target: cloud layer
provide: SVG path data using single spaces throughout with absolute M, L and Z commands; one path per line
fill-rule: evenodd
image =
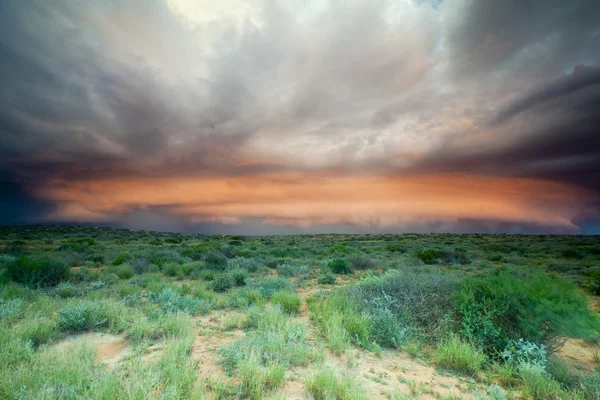
M 5 222 L 62 221 L 116 224 L 144 211 L 173 222 L 168 229 L 194 229 L 195 224 L 235 223 L 241 230 L 249 217 L 260 222 L 247 230 L 267 233 L 273 224 L 313 229 L 465 230 L 465 221 L 474 221 L 485 230 L 534 229 L 573 232 L 594 230 L 600 183 L 600 52 L 600 4 L 595 1 L 382 1 L 323 1 L 291 2 L 249 1 L 135 0 L 86 3 L 30 1 L 0 4 L 0 69 L 3 89 L 0 93 L 0 173 L 6 177 L 0 185 L 17 193 L 6 207 L 22 210 L 22 218 L 5 218 Z

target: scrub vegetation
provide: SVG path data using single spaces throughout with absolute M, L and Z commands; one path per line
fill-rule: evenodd
M 476 235 L 311 235 L 255 237 L 198 235 L 73 226 L 0 227 L 0 398 L 13 399 L 276 399 L 293 398 L 340 399 L 598 399 L 600 395 L 600 320 L 596 306 L 600 288 L 600 237 L 590 236 Z

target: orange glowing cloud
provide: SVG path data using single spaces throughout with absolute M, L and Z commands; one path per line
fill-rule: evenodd
M 398 176 L 356 176 L 319 174 L 301 175 L 250 176 L 221 178 L 148 178 L 75 181 L 50 180 L 36 192 L 38 196 L 59 205 L 54 212 L 47 216 L 48 221 L 91 221 L 114 220 L 117 215 L 137 210 L 163 206 L 172 215 L 183 216 L 191 222 L 226 223 L 235 224 L 246 218 L 258 218 L 269 224 L 303 227 L 346 224 L 362 227 L 389 228 L 434 221 L 451 223 L 462 219 L 530 223 L 574 232 L 578 230 L 571 220 L 584 209 L 586 202 L 597 200 L 597 195 L 590 191 L 563 184 L 531 179 L 511 179 L 449 174 Z

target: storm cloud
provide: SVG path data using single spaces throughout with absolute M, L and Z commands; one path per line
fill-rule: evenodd
M 140 225 L 175 230 L 222 229 L 221 224 L 235 224 L 240 232 L 279 232 L 279 225 L 311 230 L 507 231 L 594 232 L 600 193 L 600 4 L 596 1 L 384 1 L 246 1 L 138 0 L 87 2 L 29 0 L 0 3 L 0 174 L 14 195 L 1 222 L 69 222 Z M 501 199 L 511 206 L 495 215 L 444 202 L 476 201 L 474 192 L 463 198 L 457 188 L 467 190 L 466 175 L 490 205 Z M 377 194 L 372 201 L 334 182 L 372 184 Z M 397 198 L 404 189 L 411 202 L 439 200 L 440 204 L 413 209 Z M 547 189 L 561 194 L 555 198 L 541 196 Z M 526 190 L 526 181 L 537 187 L 535 193 Z M 152 195 L 163 186 L 166 196 Z M 277 186 L 296 194 L 287 196 Z M 504 192 L 491 187 L 501 184 Z

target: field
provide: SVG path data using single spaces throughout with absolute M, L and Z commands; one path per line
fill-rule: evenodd
M 53 226 L 0 227 L 0 399 L 457 399 L 600 399 L 600 324 L 596 296 L 600 294 L 600 236 L 458 235 L 309 235 L 256 237 L 195 235 L 87 227 Z

